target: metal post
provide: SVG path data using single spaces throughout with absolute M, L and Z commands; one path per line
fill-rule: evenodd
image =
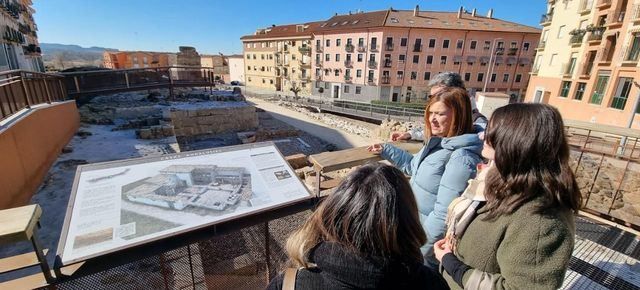
M 26 108 L 30 108 L 31 106 L 30 97 L 28 91 L 26 87 L 24 73 L 22 72 L 20 72 L 20 79 L 21 85 L 26 103 Z
M 36 232 L 35 230 L 32 235 L 31 240 L 37 258 L 44 276 L 48 284 L 52 284 L 56 281 L 54 277 L 52 277 L 50 269 L 47 262 L 46 258 L 43 253 L 43 250 L 40 244 L 39 244 Z
M 126 88 L 130 88 L 130 84 L 129 80 L 128 73 L 126 70 L 124 73 L 125 78 Z
M 192 259 L 191 250 L 190 248 L 191 244 L 187 245 L 187 250 L 189 265 L 192 282 L 192 286 L 194 290 L 196 285 Z
M 79 83 L 77 76 L 74 76 L 74 80 L 76 89 L 76 93 L 79 93 L 80 92 L 80 88 Z
M 269 230 L 268 221 L 264 223 L 265 246 L 265 258 L 267 274 L 267 281 L 271 281 L 270 257 L 270 247 L 269 234 Z

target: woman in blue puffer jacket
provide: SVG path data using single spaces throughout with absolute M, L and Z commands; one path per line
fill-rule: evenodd
M 465 89 L 455 88 L 446 88 L 430 98 L 425 111 L 425 145 L 417 154 L 413 155 L 390 144 L 376 144 L 369 147 L 369 151 L 380 155 L 385 159 L 391 162 L 405 173 L 411 177 L 411 186 L 417 202 L 422 225 L 427 235 L 427 243 L 421 248 L 428 266 L 436 267 L 438 263 L 433 254 L 433 243 L 443 238 L 445 233 L 445 220 L 449 204 L 463 192 L 467 185 L 468 180 L 475 177 L 477 164 L 481 162 L 480 154 L 482 150 L 483 143 L 477 135 L 483 129 L 472 124 L 472 111 L 468 94 Z

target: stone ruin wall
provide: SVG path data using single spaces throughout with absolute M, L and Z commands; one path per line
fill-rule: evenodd
M 203 108 L 184 110 L 173 110 L 169 112 L 170 118 L 173 125 L 176 138 L 181 139 L 194 139 L 203 136 L 207 136 L 225 133 L 255 130 L 258 126 L 258 118 L 254 106 L 246 105 L 247 106 L 214 108 Z

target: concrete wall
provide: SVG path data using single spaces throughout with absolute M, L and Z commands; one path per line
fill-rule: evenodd
M 62 149 L 71 139 L 79 127 L 79 114 L 74 100 L 55 104 L 39 106 L 30 110 L 4 126 L 0 126 L 0 151 L 3 155 L 0 159 L 0 209 L 3 209 L 25 205 L 29 202 L 33 194 L 37 191 L 48 171 L 59 155 Z
M 244 59 L 240 57 L 241 58 L 237 58 L 233 57 L 235 58 L 229 58 L 230 76 L 230 81 L 239 81 L 243 83 L 245 82 L 245 73 L 244 75 L 245 70 Z
M 197 108 L 186 110 L 176 110 L 169 113 L 173 124 L 176 137 L 181 138 L 188 138 L 225 133 L 254 130 L 258 125 L 258 120 L 257 115 L 253 106 L 245 105 L 247 106 L 222 107 L 218 108 Z

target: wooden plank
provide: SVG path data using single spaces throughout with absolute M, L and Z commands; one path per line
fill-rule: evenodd
M 36 225 L 42 213 L 40 206 L 36 204 L 26 206 L 2 210 L 0 212 L 0 244 L 7 244 L 22 241 L 26 241 L 30 240 Z
M 39 263 L 35 252 L 31 252 L 23 254 L 0 259 L 0 274 L 4 274 L 4 273 L 38 265 Z M 48 248 L 43 250 L 45 257 L 48 252 Z
M 0 289 L 33 289 L 43 287 L 48 285 L 42 273 L 38 273 L 33 275 L 27 276 L 12 280 L 0 283 Z
M 368 152 L 367 147 L 359 147 L 350 149 L 332 152 L 326 152 L 310 156 L 309 160 L 314 164 L 314 168 L 318 171 L 329 172 L 346 168 L 348 168 L 364 164 L 369 162 L 379 161 L 383 159 L 378 155 Z M 414 154 L 422 148 L 423 144 L 422 142 L 392 142 L 393 145 Z

